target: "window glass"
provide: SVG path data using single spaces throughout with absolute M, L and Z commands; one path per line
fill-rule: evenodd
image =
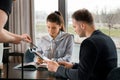
M 49 14 L 52 12 L 55 12 L 53 11 L 58 10 L 58 0 L 34 0 L 35 15 L 35 34 L 36 36 L 35 37 L 36 39 L 42 36 L 47 34 L 46 20 L 46 18 L 48 15 Z

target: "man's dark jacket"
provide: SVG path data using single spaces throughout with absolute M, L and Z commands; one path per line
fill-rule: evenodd
M 94 31 L 90 37 L 86 39 L 81 43 L 79 57 L 79 63 L 75 63 L 72 69 L 68 69 L 63 67 L 63 66 L 58 67 L 57 72 L 54 74 L 58 77 L 69 78 L 67 79 L 74 80 L 105 80 L 108 74 L 113 68 L 117 67 L 117 53 L 115 45 L 112 39 L 108 36 L 102 33 L 101 31 L 97 30 L 95 31 Z M 76 54 L 78 53 L 73 53 L 73 55 Z

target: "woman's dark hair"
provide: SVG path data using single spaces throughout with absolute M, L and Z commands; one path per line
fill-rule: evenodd
M 73 13 L 72 18 L 76 20 L 77 21 L 83 21 L 91 25 L 93 25 L 94 21 L 91 13 L 86 9 L 79 9 L 81 10 L 77 10 L 77 11 Z
M 52 13 L 47 16 L 47 22 L 50 21 L 48 22 L 53 22 L 57 24 L 62 26 L 60 30 L 61 31 L 65 31 L 64 22 L 64 20 L 62 14 L 58 11 L 56 11 Z

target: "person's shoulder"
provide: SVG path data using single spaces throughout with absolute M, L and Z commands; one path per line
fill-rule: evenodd
M 86 43 L 94 43 L 97 40 L 98 41 L 99 39 L 96 37 L 94 36 L 87 37 L 82 41 L 83 44 L 85 43 L 86 44 Z M 98 39 L 98 40 L 97 40 Z
M 74 35 L 70 33 L 65 32 L 61 33 L 63 34 L 63 37 L 74 37 Z
M 12 2 L 12 0 L 0 0 L 0 10 L 4 11 L 8 16 L 11 12 Z
M 49 35 L 45 34 L 47 35 L 40 36 L 38 40 L 41 41 L 50 41 L 50 39 Z
M 105 42 L 106 42 L 106 41 L 111 39 L 111 37 L 107 35 L 99 30 L 95 33 L 97 34 L 94 34 L 88 39 L 96 41 L 100 41 L 103 42 L 101 41 Z

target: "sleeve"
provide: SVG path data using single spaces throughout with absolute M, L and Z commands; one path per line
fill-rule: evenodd
M 73 65 L 72 69 L 77 69 L 79 65 L 78 63 L 73 63 Z
M 90 76 L 94 67 L 97 57 L 97 51 L 95 45 L 90 41 L 86 41 L 81 44 L 80 54 L 81 58 L 80 56 L 80 61 L 78 65 L 78 68 L 76 69 L 68 69 L 61 66 L 58 68 L 56 73 L 54 74 L 57 76 L 70 79 L 71 80 L 88 80 L 88 79 Z
M 11 13 L 12 1 L 13 0 L 0 0 L 0 9 L 2 10 L 8 15 Z
M 67 42 L 67 44 L 64 57 L 62 57 L 55 60 L 58 61 L 58 62 L 61 61 L 66 61 L 70 62 L 73 50 L 73 46 L 74 42 L 73 35 L 68 35 L 70 36 L 66 38 L 68 38 L 66 42 Z
M 62 67 L 64 66 L 59 66 L 56 73 L 55 74 L 56 77 L 62 77 L 67 79 L 67 78 L 71 80 L 78 80 L 78 69 L 69 69 Z

